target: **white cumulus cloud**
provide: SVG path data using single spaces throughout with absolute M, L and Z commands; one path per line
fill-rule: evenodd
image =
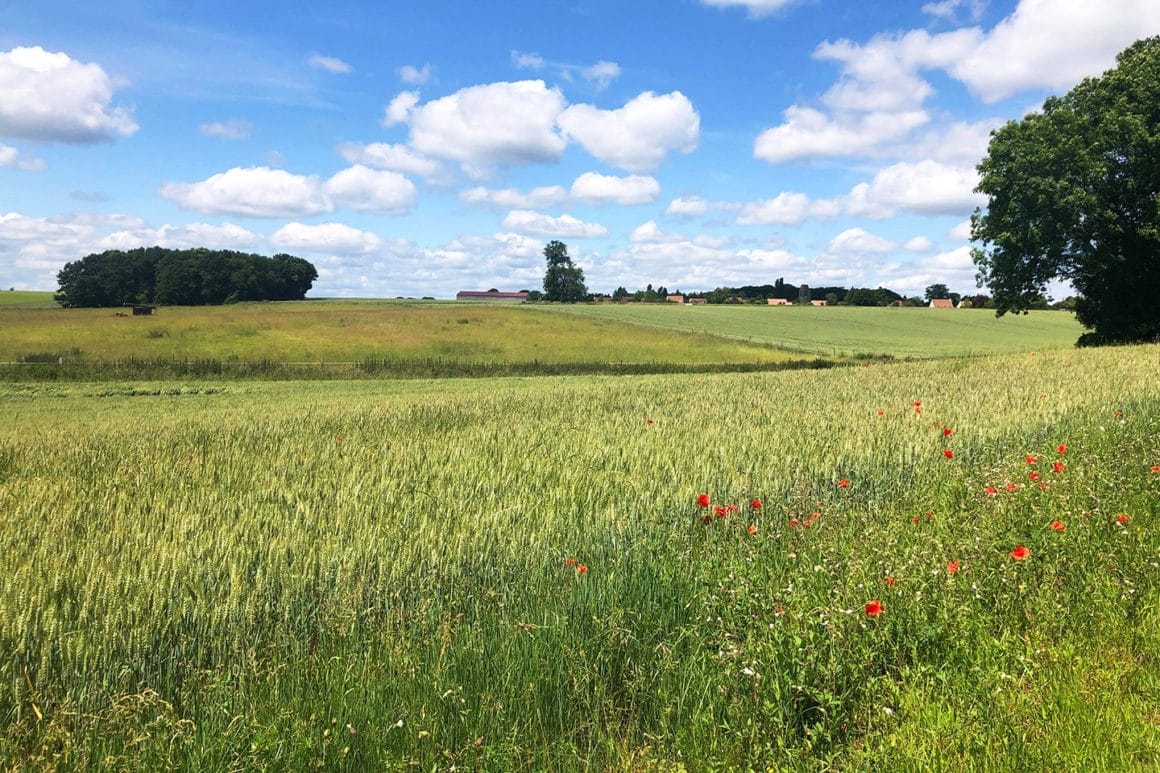
M 568 191 L 560 185 L 537 187 L 525 193 L 511 188 L 494 190 L 479 186 L 463 191 L 459 195 L 460 200 L 467 204 L 491 206 L 500 208 L 532 210 L 558 206 L 568 200 Z
M 270 236 L 269 241 L 276 248 L 286 250 L 313 253 L 328 253 L 347 255 L 368 253 L 377 250 L 382 243 L 380 238 L 373 233 L 360 230 L 344 224 L 335 222 L 310 225 L 297 222 L 293 222 L 284 226 Z
M 826 252 L 833 254 L 847 254 L 888 253 L 896 250 L 899 246 L 892 241 L 855 227 L 844 230 L 833 238 L 827 246 Z
M 99 65 L 75 61 L 65 53 L 47 51 L 40 47 L 18 47 L 0 54 L 0 136 L 47 142 L 90 143 L 132 135 L 138 130 L 131 108 L 112 105 L 114 81 Z
M 229 214 L 262 218 L 296 217 L 329 211 L 332 207 L 317 177 L 297 175 L 285 171 L 263 167 L 236 167 L 193 184 L 170 183 L 161 187 L 161 195 L 176 202 L 184 208 L 205 213 Z
M 414 184 L 399 172 L 374 170 L 358 164 L 337 173 L 326 182 L 325 191 L 334 201 L 352 209 L 389 214 L 402 214 L 411 209 L 417 200 L 417 191 Z
M 608 231 L 603 225 L 587 223 L 567 214 L 556 217 L 528 210 L 513 210 L 503 219 L 502 226 L 517 232 L 559 238 L 590 238 L 607 236 Z
M 837 120 L 813 108 L 792 106 L 785 111 L 785 122 L 761 133 L 755 142 L 754 157 L 774 163 L 782 163 L 795 160 L 825 156 L 854 156 L 873 153 L 884 144 L 902 139 L 912 130 L 928 121 L 929 117 L 925 111 L 919 110 L 900 113 L 875 112 Z
M 591 204 L 616 203 L 623 205 L 645 204 L 655 201 L 660 192 L 660 186 L 657 180 L 648 176 L 632 175 L 624 177 L 610 176 L 589 172 L 582 174 L 575 179 L 571 187 L 571 195 L 575 200 Z
M 903 162 L 889 166 L 877 172 L 870 182 L 857 184 L 846 199 L 846 209 L 850 214 L 876 218 L 891 217 L 899 210 L 925 215 L 954 214 L 967 215 L 977 206 L 985 204 L 985 198 L 973 192 L 978 183 L 978 176 L 974 168 L 950 166 L 929 159 L 916 163 Z
M 430 81 L 433 74 L 431 64 L 425 64 L 420 68 L 410 65 L 406 65 L 401 67 L 396 71 L 401 81 L 411 85 L 423 85 Z
M 499 167 L 555 161 L 562 155 L 566 142 L 555 129 L 556 118 L 564 108 L 565 98 L 558 89 L 547 87 L 542 80 L 500 82 L 464 88 L 456 93 L 420 105 L 416 94 L 405 92 L 395 99 L 388 108 L 388 118 L 394 122 L 407 122 L 410 127 L 410 145 L 420 153 L 456 161 L 471 175 L 483 175 Z
M 368 144 L 356 143 L 342 143 L 338 148 L 339 153 L 347 162 L 414 175 L 430 180 L 437 181 L 446 178 L 446 171 L 443 164 L 436 160 L 427 157 L 402 144 L 372 143 Z
M 840 210 L 839 206 L 834 202 L 826 200 L 811 200 L 807 195 L 797 192 L 782 192 L 772 199 L 744 204 L 737 218 L 737 224 L 746 225 L 779 224 L 788 225 L 798 224 L 810 218 L 827 218 L 836 216 Z
M 558 122 L 565 135 L 581 144 L 587 151 L 602 162 L 636 173 L 654 170 L 671 150 L 688 154 L 698 146 L 700 127 L 700 117 L 690 100 L 678 90 L 667 94 L 659 95 L 645 91 L 617 110 L 603 110 L 587 104 L 571 105 L 559 115 Z
M 262 237 L 236 224 L 228 223 L 221 226 L 202 223 L 192 223 L 181 225 L 166 224 L 156 228 L 146 226 L 124 229 L 109 234 L 98 241 L 97 247 L 102 250 L 128 250 L 142 247 L 159 246 L 174 249 L 186 249 L 200 247 L 215 249 L 235 249 L 249 247 L 262 241 Z

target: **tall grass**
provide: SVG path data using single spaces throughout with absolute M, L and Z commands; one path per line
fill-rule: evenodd
M 249 767 L 566 769 L 796 767 L 1149 767 L 1160 763 L 1154 708 L 1160 700 L 1159 464 L 1160 400 L 1153 385 L 1156 346 L 792 373 L 391 382 L 146 384 L 29 384 L 0 386 L 0 511 L 0 599 L 1 757 L 16 766 L 227 769 Z M 864 607 L 876 598 L 885 610 L 872 618 Z

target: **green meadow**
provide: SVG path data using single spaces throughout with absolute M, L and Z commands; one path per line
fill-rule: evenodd
M 1025 327 L 1036 351 L 790 372 L 401 380 L 9 381 L 0 385 L 0 649 L 0 760 L 11 769 L 656 770 L 753 769 L 1155 769 L 1160 763 L 1160 395 L 1155 386 L 1158 346 L 1083 351 Z M 460 340 L 465 357 L 497 355 L 469 348 L 473 335 L 511 356 L 596 357 L 568 347 L 563 331 L 590 337 L 600 356 L 675 357 L 701 341 L 698 357 L 782 356 L 778 349 L 690 329 L 677 331 L 537 309 L 344 303 L 162 310 L 155 318 L 114 318 L 107 312 L 2 312 L 8 353 L 77 349 L 107 357 L 153 344 L 220 356 L 357 356 L 372 336 L 378 353 Z M 878 341 L 835 349 L 903 353 L 901 333 L 888 329 Z M 799 310 L 735 309 L 762 320 Z M 900 310 L 926 323 L 938 312 Z M 1054 326 L 1064 315 L 1019 321 Z M 812 320 L 839 310 L 806 310 Z
M 10 307 L 37 308 L 45 309 L 52 308 L 60 308 L 53 299 L 53 293 L 46 291 L 27 291 L 9 290 L 0 292 L 0 308 Z
M 161 307 L 153 316 L 134 316 L 118 309 L 0 308 L 0 327 L 6 334 L 0 344 L 0 360 L 57 359 L 73 362 L 143 359 L 214 360 L 227 362 L 270 361 L 280 363 L 348 363 L 365 360 L 404 361 L 431 358 L 460 362 L 643 363 L 776 363 L 802 357 L 773 347 L 692 331 L 673 331 L 637 326 L 630 321 L 542 313 L 524 308 L 447 303 L 336 300 L 198 307 Z
M 863 354 L 918 358 L 1026 352 L 1072 346 L 1083 330 L 1069 312 L 1043 311 L 997 318 L 992 310 L 977 309 L 882 308 L 874 307 L 779 307 L 743 305 L 583 304 L 539 308 L 594 319 L 613 320 L 678 332 L 697 332 L 775 346 L 786 350 L 826 356 L 851 356 Z

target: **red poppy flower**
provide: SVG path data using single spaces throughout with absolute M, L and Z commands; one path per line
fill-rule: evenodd
M 339 443 L 343 442 L 343 437 L 341 436 L 337 436 L 336 438 L 336 442 Z
M 892 586 L 896 584 L 896 578 L 894 577 L 886 577 L 885 579 L 885 583 L 890 586 Z
M 728 504 L 730 505 L 725 506 L 725 512 L 730 513 L 734 512 L 738 509 L 736 505 L 732 504 Z
M 755 498 L 751 501 L 750 505 L 752 509 L 762 509 L 762 503 L 760 499 Z
M 915 408 L 921 408 L 922 406 L 922 400 L 918 400 L 913 402 L 913 404 Z
M 1059 454 L 1065 454 L 1067 450 L 1066 444 L 1059 444 L 1056 449 Z
M 714 514 L 719 518 L 724 518 L 727 513 L 727 509 L 723 506 L 718 505 L 713 507 Z
M 1029 554 L 1029 549 L 1022 545 L 1020 545 L 1013 549 L 1010 554 L 1013 559 L 1017 561 L 1021 561 L 1027 558 Z
M 948 459 L 954 459 L 954 454 L 953 450 L 949 449 L 945 449 L 943 452 L 944 457 Z
M 796 517 L 792 517 L 789 522 L 789 525 L 791 528 L 799 525 L 799 519 Z
M 1160 465 L 1153 465 L 1151 468 L 1151 472 L 1154 473 L 1160 473 Z
M 747 528 L 747 533 L 751 536 L 755 536 L 757 533 L 757 528 L 755 524 L 750 524 Z
M 840 488 L 846 489 L 850 487 L 850 483 L 848 479 L 841 479 L 837 482 L 837 486 Z
M 946 566 L 946 570 L 949 575 L 956 575 L 960 567 L 960 561 L 949 561 Z
M 865 605 L 865 614 L 870 617 L 876 617 L 885 609 L 879 599 L 873 599 Z
M 1114 412 L 1114 417 L 1117 418 L 1122 418 L 1123 414 L 1121 413 L 1123 412 L 1118 410 Z
M 646 419 L 646 424 L 648 425 L 652 425 L 654 422 L 654 420 L 650 418 Z
M 1038 456 L 1029 454 L 1025 458 L 1025 462 L 1028 464 L 1036 464 L 1038 461 Z
M 1061 473 L 1065 468 L 1065 463 L 1061 461 L 1053 462 L 1052 468 L 1053 472 L 1057 474 Z
M 709 506 L 710 502 L 710 496 L 706 493 L 702 493 L 698 495 L 696 502 L 698 507 L 705 508 Z
M 885 415 L 885 411 L 881 409 L 880 408 L 877 412 L 877 416 L 881 417 Z
M 576 566 L 578 560 L 574 558 L 568 558 L 565 563 L 566 567 L 569 568 Z
M 985 490 L 987 495 L 992 496 L 997 495 L 998 491 L 994 486 L 988 485 Z
M 1042 483 L 1039 483 L 1039 489 L 1045 491 L 1048 489 L 1048 484 L 1044 482 L 1040 482 Z
M 1029 478 L 1032 482 L 1039 480 L 1040 474 L 1036 471 L 1034 471 L 1029 474 Z
M 1007 483 L 1005 487 L 1007 491 L 1015 491 L 1018 489 L 1018 485 L 1013 483 Z
M 920 518 L 918 516 L 914 516 L 912 519 L 912 523 L 914 524 L 918 524 L 920 522 Z
M 1122 513 L 1116 516 L 1116 522 L 1120 524 L 1126 524 L 1130 518 L 1125 514 Z
M 578 574 L 583 575 L 587 574 L 588 570 L 587 566 L 583 564 L 577 565 L 577 570 Z
M 943 429 L 943 433 L 944 437 L 948 437 L 952 435 L 953 435 L 953 429 L 949 427 Z
M 1065 531 L 1066 527 L 1062 521 L 1058 520 L 1053 520 L 1050 525 L 1050 528 L 1056 531 L 1061 532 Z

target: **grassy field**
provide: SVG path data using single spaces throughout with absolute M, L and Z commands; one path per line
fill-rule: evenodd
M 12 307 L 45 309 L 50 308 L 60 308 L 53 299 L 53 292 L 45 291 L 24 291 L 11 290 L 7 291 L 0 291 L 0 308 L 12 308 Z
M 376 301 L 310 301 L 274 304 L 243 304 L 213 307 L 166 307 L 147 317 L 118 316 L 118 309 L 0 309 L 0 327 L 6 334 L 0 344 L 0 362 L 36 358 L 69 362 L 137 358 L 209 359 L 230 362 L 266 360 L 276 362 L 350 362 L 364 360 L 400 361 L 431 358 L 462 362 L 526 362 L 535 360 L 562 363 L 777 363 L 797 356 L 774 348 L 700 333 L 645 329 L 618 320 L 536 313 L 520 308 L 444 303 L 408 303 Z
M 790 351 L 837 356 L 876 354 L 918 358 L 1039 351 L 1071 347 L 1084 329 L 1066 312 L 1032 312 L 1026 316 L 1008 315 L 998 319 L 990 310 L 938 310 L 926 308 L 794 307 L 642 304 L 608 305 L 541 306 L 536 308 L 599 319 L 629 322 L 644 326 L 682 332 L 700 332 L 779 347 Z
M 1160 760 L 1160 404 L 1154 380 L 1160 347 L 1044 351 L 1024 354 L 799 373 L 400 382 L 0 384 L 0 623 L 0 760 L 16 768 L 365 769 L 1157 769 Z

